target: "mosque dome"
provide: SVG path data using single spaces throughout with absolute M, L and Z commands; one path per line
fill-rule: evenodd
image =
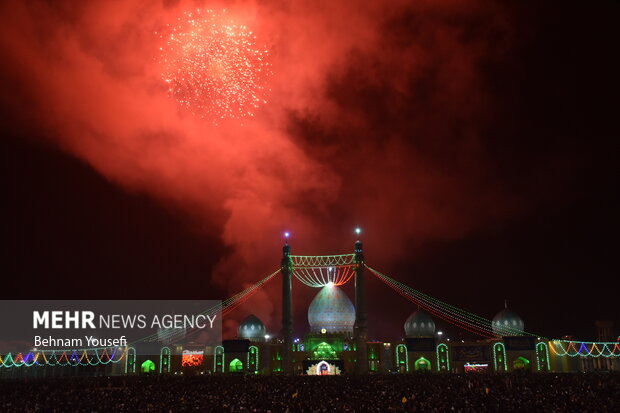
M 492 325 L 493 333 L 498 336 L 515 336 L 522 335 L 524 330 L 524 322 L 517 314 L 507 308 L 505 308 L 497 314 L 492 321 Z
M 407 337 L 425 337 L 434 336 L 435 332 L 435 325 L 434 321 L 430 315 L 426 312 L 422 310 L 417 310 L 410 315 L 407 319 L 404 325 L 405 333 Z
M 355 309 L 351 301 L 343 291 L 336 286 L 329 285 L 322 288 L 312 301 L 308 310 L 308 319 L 312 333 L 322 332 L 323 329 L 329 333 L 343 332 L 352 333 L 355 321 Z
M 250 315 L 244 319 L 239 326 L 237 334 L 239 338 L 244 339 L 248 339 L 251 341 L 264 341 L 266 333 L 266 327 L 260 319 L 254 315 Z

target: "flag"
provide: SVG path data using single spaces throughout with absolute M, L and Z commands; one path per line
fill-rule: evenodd
M 292 398 L 297 398 L 298 394 L 298 391 L 296 391 L 296 392 L 292 394 Z

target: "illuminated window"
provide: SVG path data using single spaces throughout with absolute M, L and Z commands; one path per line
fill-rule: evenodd
M 493 345 L 493 358 L 495 371 L 507 371 L 506 354 L 504 343 L 498 342 Z
M 170 370 L 170 363 L 171 355 L 170 348 L 166 347 L 162 347 L 160 354 L 160 368 L 159 372 L 162 373 L 168 373 Z
M 151 373 L 155 371 L 155 364 L 154 362 L 150 360 L 146 360 L 146 361 L 142 363 L 141 367 L 141 371 L 144 375 L 145 374 Z
M 442 343 L 437 346 L 436 350 L 437 362 L 437 371 L 450 371 L 449 355 L 448 346 L 444 343 Z
M 216 346 L 214 350 L 214 372 L 219 373 L 217 372 L 223 373 L 224 371 L 224 359 L 225 361 L 224 348 L 221 346 Z
M 549 371 L 550 369 L 549 352 L 547 343 L 543 342 L 539 342 L 536 346 L 536 353 L 537 365 L 538 371 Z
M 321 342 L 321 343 L 317 345 L 313 351 L 313 355 L 315 359 L 336 359 L 338 358 L 336 353 L 332 346 L 325 342 Z
M 254 372 L 258 370 L 259 357 L 259 351 L 258 347 L 254 346 L 250 346 L 249 349 L 247 358 L 248 371 L 253 372 Z
M 418 371 L 428 371 L 431 369 L 431 365 L 429 360 L 423 357 L 420 357 L 419 359 L 415 361 L 414 366 L 415 370 Z
M 396 347 L 396 361 L 397 367 L 400 372 L 409 372 L 408 354 L 407 350 L 406 345 L 402 344 L 398 344 Z
M 233 359 L 230 363 L 229 367 L 229 371 L 232 372 L 242 372 L 243 370 L 243 363 L 238 359 Z

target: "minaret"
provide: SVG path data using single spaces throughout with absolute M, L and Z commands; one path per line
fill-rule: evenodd
M 290 247 L 288 243 L 289 232 L 285 233 L 285 243 L 283 247 L 283 256 L 281 262 L 282 288 L 282 322 L 281 337 L 283 341 L 282 356 L 282 368 L 284 373 L 289 374 L 293 374 L 292 353 L 293 319 L 292 300 L 292 262 L 290 256 Z
M 364 276 L 364 266 L 363 243 L 358 239 L 355 244 L 355 304 L 356 316 L 354 328 L 354 338 L 356 346 L 356 373 L 361 374 L 367 373 L 368 369 L 367 354 L 367 331 L 366 318 L 365 299 Z M 361 232 L 360 228 L 356 228 L 356 234 L 359 236 Z

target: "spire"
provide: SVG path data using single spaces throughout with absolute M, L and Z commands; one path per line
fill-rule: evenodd
M 292 264 L 290 254 L 291 248 L 287 241 L 290 235 L 287 231 L 284 235 L 285 239 L 285 243 L 283 247 L 283 254 L 281 262 L 282 294 L 282 326 L 280 335 L 283 342 L 283 359 L 282 363 L 283 371 L 287 374 L 292 374 L 293 370 L 291 350 L 292 349 L 293 323 L 292 287 Z
M 506 310 L 508 308 L 507 303 L 507 299 L 503 300 L 506 302 L 504 302 L 505 308 Z
M 288 242 L 290 235 L 289 231 L 284 233 L 285 243 L 283 247 L 283 254 L 284 258 L 287 258 L 290 254 L 290 250 L 291 250 L 289 245 Z

